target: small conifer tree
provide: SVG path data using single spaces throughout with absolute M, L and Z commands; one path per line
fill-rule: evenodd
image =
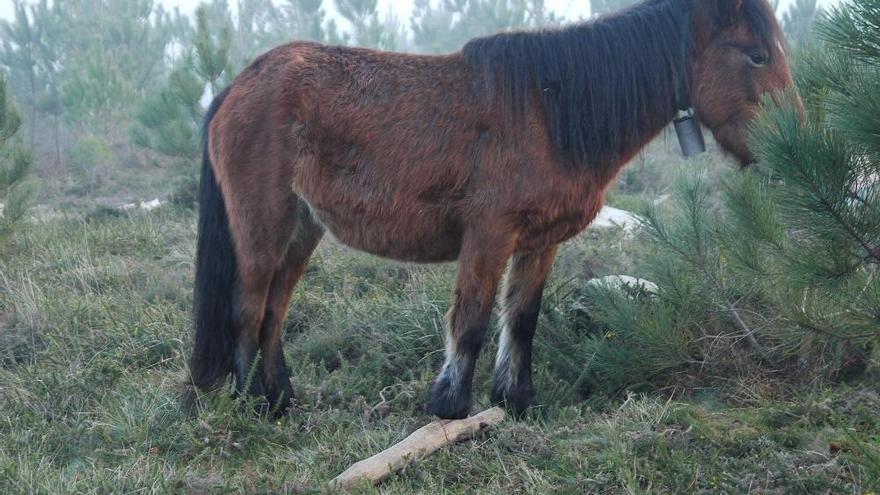
M 753 146 L 762 164 L 743 172 L 733 171 L 726 175 L 718 192 L 703 178 L 683 182 L 675 195 L 676 206 L 647 209 L 645 224 L 650 246 L 638 275 L 656 282 L 660 288 L 656 296 L 635 298 L 611 288 L 588 289 L 586 298 L 590 311 L 592 370 L 596 385 L 615 390 L 680 371 L 724 375 L 758 366 L 794 370 L 790 377 L 809 379 L 840 379 L 865 370 L 875 359 L 880 337 L 880 63 L 880 0 L 856 0 L 834 10 L 817 25 L 825 46 L 805 55 L 798 71 L 798 81 L 806 112 L 802 112 L 791 93 L 776 103 L 767 98 L 764 111 L 753 127 Z
M 187 55 L 181 58 L 171 72 L 164 86 L 146 97 L 137 114 L 137 122 L 132 129 L 132 139 L 135 144 L 158 152 L 176 161 L 179 182 L 172 199 L 175 203 L 187 206 L 194 206 L 197 183 L 195 162 L 201 154 L 201 128 L 204 111 L 203 101 L 207 90 L 209 96 L 215 95 L 228 83 L 232 73 L 230 69 L 230 50 L 232 43 L 232 27 L 228 17 L 219 30 L 209 25 L 209 13 L 204 6 L 196 11 L 196 31 L 192 47 Z
M 22 121 L 20 115 L 7 95 L 7 87 L 5 78 L 0 77 L 0 250 L 11 237 L 15 227 L 23 217 L 26 211 L 27 203 L 31 193 L 27 178 L 31 165 L 31 156 L 24 148 L 21 141 L 20 132 Z
M 548 8 L 544 0 L 444 0 L 440 3 L 427 0 L 415 0 L 410 26 L 416 50 L 428 53 L 448 53 L 458 50 L 471 39 L 503 31 L 524 28 L 545 27 L 560 23 L 561 19 Z
M 230 72 L 231 25 L 228 20 L 219 30 L 213 29 L 209 22 L 207 10 L 203 7 L 196 11 L 196 34 L 190 51 L 170 73 L 166 83 L 160 90 L 146 98 L 137 115 L 138 122 L 133 131 L 133 139 L 137 145 L 155 150 L 167 156 L 192 161 L 200 155 L 200 128 L 204 110 L 202 102 L 206 90 L 215 96 L 229 80 Z M 219 34 L 215 36 L 210 35 L 216 30 Z
M 635 4 L 637 0 L 591 0 L 591 10 L 594 15 L 601 15 L 621 10 Z
M 784 30 L 789 40 L 797 46 L 801 46 L 812 40 L 813 31 L 813 27 L 816 20 L 821 17 L 823 10 L 817 0 L 796 0 L 783 16 L 782 21 Z
M 203 6 L 196 11 L 196 20 L 197 30 L 194 43 L 195 55 L 195 72 L 210 85 L 211 93 L 216 95 L 221 89 L 221 78 L 229 76 L 232 29 L 231 21 L 227 19 L 219 29 L 211 29 L 215 26 L 209 26 L 207 10 Z M 212 33 L 217 33 L 215 37 Z

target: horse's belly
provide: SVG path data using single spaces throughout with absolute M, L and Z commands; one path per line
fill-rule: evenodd
M 454 261 L 458 258 L 462 239 L 461 228 L 452 218 L 437 211 L 401 208 L 379 212 L 369 210 L 381 210 L 381 208 L 352 208 L 339 204 L 329 205 L 313 204 L 309 202 L 310 206 L 315 217 L 333 237 L 349 247 L 378 256 L 400 261 L 426 263 Z
M 601 209 L 603 198 L 588 196 L 586 198 L 561 207 L 555 208 L 542 212 L 533 212 L 522 219 L 522 229 L 518 238 L 517 249 L 521 251 L 539 251 L 569 240 L 584 231 L 587 227 L 596 217 Z
M 422 162 L 414 164 L 392 159 L 379 159 L 376 153 L 363 146 L 349 145 L 333 146 L 333 142 L 324 144 L 318 159 L 303 160 L 294 178 L 293 191 L 308 203 L 316 219 L 339 241 L 353 248 L 382 257 L 403 261 L 424 263 L 453 261 L 458 258 L 462 242 L 462 227 L 455 208 L 454 183 L 448 185 L 450 173 Z

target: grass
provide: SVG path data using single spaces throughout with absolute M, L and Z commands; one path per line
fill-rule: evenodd
M 0 493 L 322 493 L 327 481 L 353 463 L 389 446 L 432 419 L 422 411 L 422 397 L 442 358 L 442 319 L 449 297 L 454 266 L 415 267 L 385 262 L 326 244 L 316 256 L 293 303 L 294 311 L 287 323 L 286 346 L 299 402 L 296 412 L 278 423 L 254 419 L 247 406 L 222 393 L 206 397 L 193 412 L 180 399 L 189 338 L 194 220 L 192 212 L 164 208 L 152 214 L 112 214 L 102 210 L 90 216 L 47 220 L 22 233 L 17 250 L 0 263 Z M 564 323 L 577 280 L 590 274 L 614 273 L 625 268 L 634 254 L 623 247 L 620 233 L 587 234 L 566 247 L 553 278 L 540 328 L 536 379 L 543 406 L 523 421 L 509 421 L 485 436 L 444 451 L 384 484 L 381 493 L 866 493 L 877 489 L 880 392 L 867 384 L 780 394 L 740 387 L 745 400 L 731 400 L 738 392 L 711 390 L 696 395 L 586 396 L 580 374 L 587 359 L 575 328 Z M 476 379 L 485 395 L 492 361 L 483 357 Z M 618 254 L 584 266 L 583 258 L 604 251 Z M 486 406 L 486 395 L 478 396 L 478 407 Z

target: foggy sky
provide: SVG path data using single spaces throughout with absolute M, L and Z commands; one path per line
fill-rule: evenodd
M 556 12 L 565 16 L 570 19 L 576 19 L 587 16 L 589 12 L 589 0 L 547 0 L 547 5 Z M 385 15 L 390 9 L 408 26 L 410 13 L 414 0 L 379 0 L 381 15 Z M 179 7 L 185 12 L 190 13 L 204 0 L 157 0 L 168 8 Z M 13 11 L 13 0 L 0 0 L 0 18 L 10 18 Z M 834 5 L 842 0 L 820 0 L 821 5 Z M 782 11 L 796 0 L 781 0 Z M 336 5 L 332 2 L 325 2 L 325 8 Z M 235 0 L 230 0 L 229 5 L 236 5 Z M 331 12 L 336 9 L 330 7 Z

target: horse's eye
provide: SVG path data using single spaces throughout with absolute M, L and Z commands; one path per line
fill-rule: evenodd
M 768 62 L 768 56 L 764 53 L 760 51 L 749 51 L 748 54 L 750 64 L 754 67 L 758 68 L 766 66 Z

